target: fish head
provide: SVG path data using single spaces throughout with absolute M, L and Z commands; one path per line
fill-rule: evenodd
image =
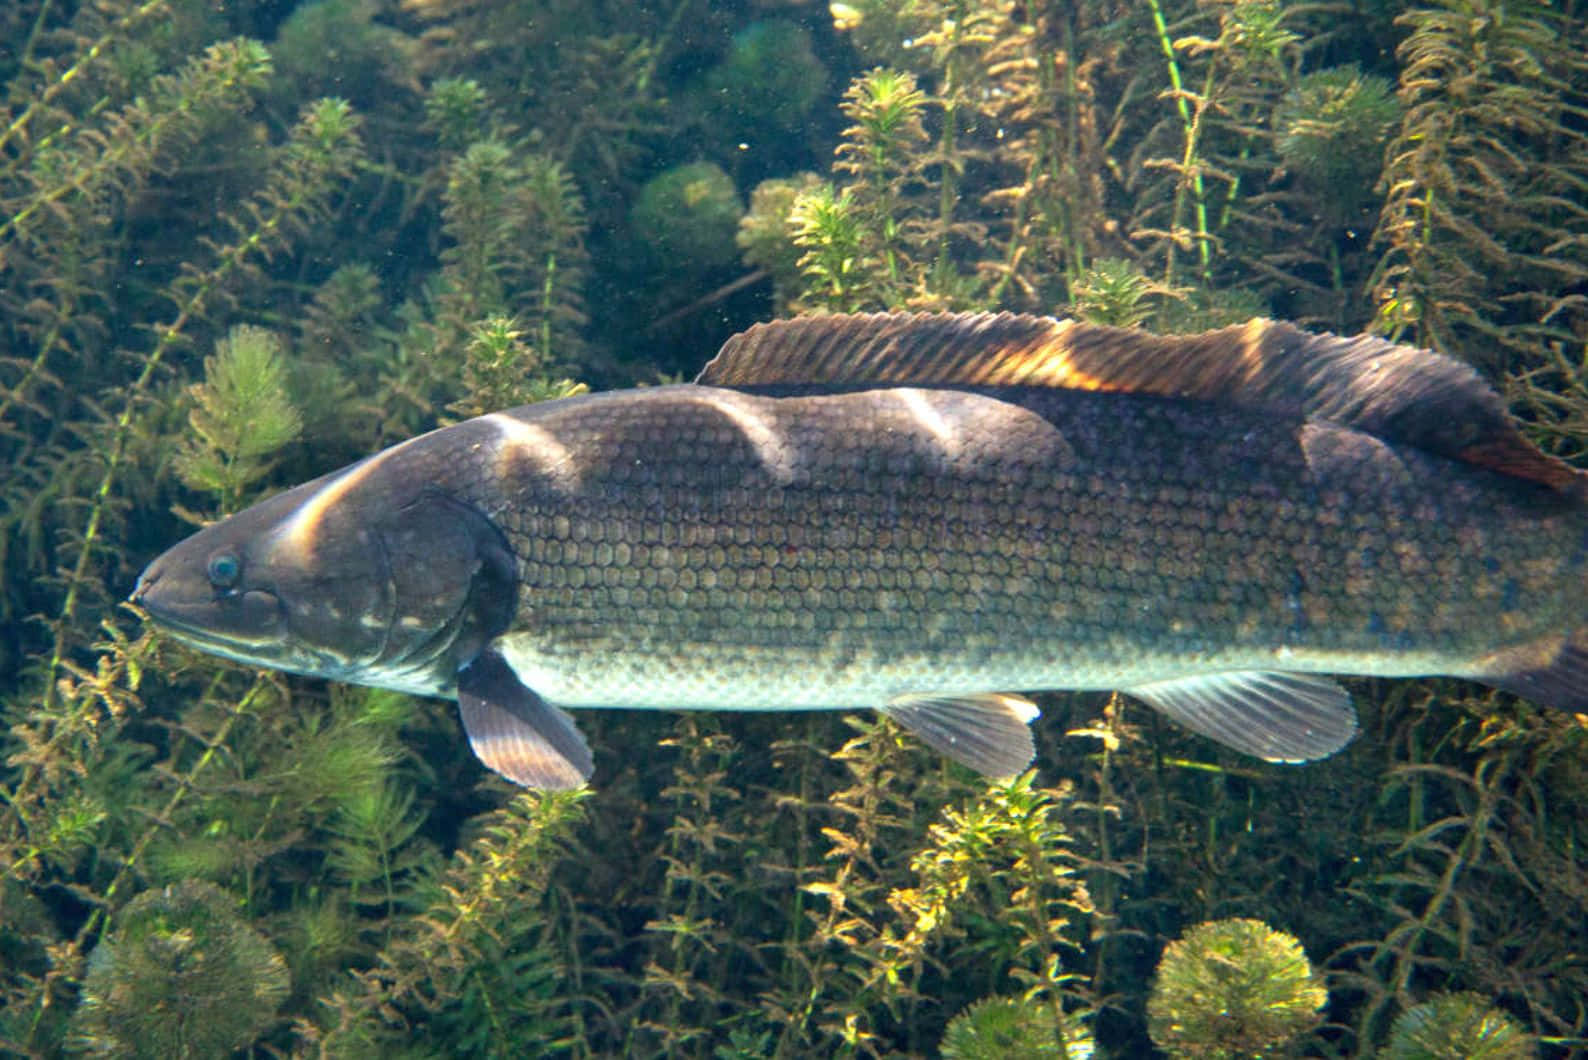
M 170 634 L 204 651 L 253 665 L 425 694 L 449 693 L 458 670 L 511 621 L 516 589 L 513 560 L 501 533 L 477 510 L 392 468 L 374 468 L 369 461 L 288 491 L 196 532 L 148 564 L 131 599 Z

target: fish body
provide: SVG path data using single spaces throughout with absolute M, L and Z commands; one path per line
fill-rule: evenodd
M 418 437 L 207 528 L 152 563 L 133 596 L 158 621 L 199 647 L 251 663 L 457 699 L 473 746 L 487 764 L 522 784 L 568 787 L 589 777 L 591 756 L 562 708 L 777 710 L 880 708 L 938 748 L 988 773 L 1011 774 L 1030 760 L 1033 707 L 1013 690 L 1124 689 L 1225 744 L 1277 761 L 1314 758 L 1343 746 L 1356 728 L 1346 693 L 1320 674 L 1462 675 L 1574 708 L 1587 699 L 1577 635 L 1588 626 L 1588 511 L 1579 474 L 1528 446 L 1478 379 L 1453 361 L 1375 340 L 1312 336 L 1268 321 L 1180 340 L 1024 317 L 815 317 L 765 326 L 732 340 L 697 383 L 584 396 L 490 414 Z

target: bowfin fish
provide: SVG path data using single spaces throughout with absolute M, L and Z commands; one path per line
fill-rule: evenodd
M 1272 320 L 1176 338 L 1029 315 L 821 315 L 758 325 L 729 340 L 694 383 L 581 396 L 498 412 L 422 435 L 202 529 L 149 564 L 132 598 L 178 639 L 245 663 L 455 699 L 472 748 L 484 764 L 519 785 L 565 789 L 589 780 L 594 759 L 568 712 L 591 708 L 767 710 L 877 709 L 939 751 L 989 776 L 1013 776 L 1032 761 L 1035 706 L 1019 690 L 1122 689 L 1211 740 L 1270 761 L 1301 762 L 1335 753 L 1357 730 L 1349 695 L 1329 674 L 1467 677 L 1559 708 L 1588 709 L 1588 506 L 1584 474 L 1529 445 L 1493 390 L 1458 361 L 1377 338 L 1311 334 Z

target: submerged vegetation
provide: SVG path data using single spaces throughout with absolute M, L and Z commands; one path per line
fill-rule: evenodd
M 1588 445 L 1588 24 L 1581 5 L 1442 0 L 1345 7 L 1262 0 L 872 0 L 765 15 L 767 5 L 487 0 L 18 1 L 0 10 L 0 834 L 0 1051 L 20 1055 L 251 1055 L 1141 1056 L 1157 1042 L 1188 1055 L 1407 1056 L 1588 1056 L 1588 723 L 1453 681 L 1355 683 L 1365 732 L 1335 760 L 1303 768 L 1256 764 L 1164 726 L 1120 696 L 1047 696 L 1036 771 L 1002 784 L 980 782 L 869 717 L 598 716 L 588 720 L 599 783 L 580 795 L 516 794 L 478 766 L 447 703 L 244 670 L 158 640 L 122 602 L 144 560 L 191 527 L 428 427 L 509 404 L 692 372 L 729 332 L 772 314 L 810 309 L 1011 309 L 1178 331 L 1273 315 L 1333 330 L 1375 329 L 1470 360 L 1506 388 L 1540 444 L 1576 459 Z M 1170 995 L 1176 982 L 1295 1020 L 1224 1040 Z M 1190 1026 L 1221 1053 L 1186 1051 Z M 1241 930 L 1234 957 L 1209 931 Z

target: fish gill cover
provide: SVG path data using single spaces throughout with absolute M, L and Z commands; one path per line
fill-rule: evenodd
M 32 1056 L 92 1049 L 96 992 L 130 939 L 176 952 L 210 930 L 286 962 L 252 959 L 251 1050 L 278 1054 L 921 1055 L 962 1048 L 994 1016 L 1047 1027 L 1063 1055 L 1145 1055 L 1151 977 L 1165 946 L 1200 922 L 1246 916 L 1295 935 L 1330 992 L 1323 1023 L 1288 1048 L 1336 1057 L 1508 1028 L 1551 1057 L 1584 1052 L 1587 752 L 1581 720 L 1457 681 L 1352 682 L 1365 733 L 1337 757 L 1299 769 L 1243 760 L 1104 692 L 1042 698 L 1035 772 L 990 785 L 924 751 L 890 724 L 851 716 L 584 715 L 602 783 L 588 794 L 514 795 L 473 760 L 447 703 L 221 666 L 154 637 L 120 604 L 142 564 L 185 531 L 436 425 L 525 401 L 692 375 L 730 333 L 800 311 L 1012 311 L 1191 333 L 1270 316 L 1341 335 L 1368 331 L 1465 361 L 1500 390 L 1532 444 L 1577 465 L 1588 433 L 1584 380 L 1584 20 L 1558 8 L 1448 1 L 1337 12 L 1276 3 L 863 3 L 832 6 L 567 3 L 324 0 L 307 4 L 28 0 L 0 6 L 0 329 L 0 686 L 7 734 L 0 774 L 0 1048 Z M 654 177 L 705 161 L 736 183 L 744 264 L 641 253 L 632 211 Z M 797 47 L 802 121 L 771 98 L 759 124 L 744 48 Z M 168 894 L 237 913 L 145 923 Z M 250 421 L 286 443 L 262 452 L 236 424 Z

